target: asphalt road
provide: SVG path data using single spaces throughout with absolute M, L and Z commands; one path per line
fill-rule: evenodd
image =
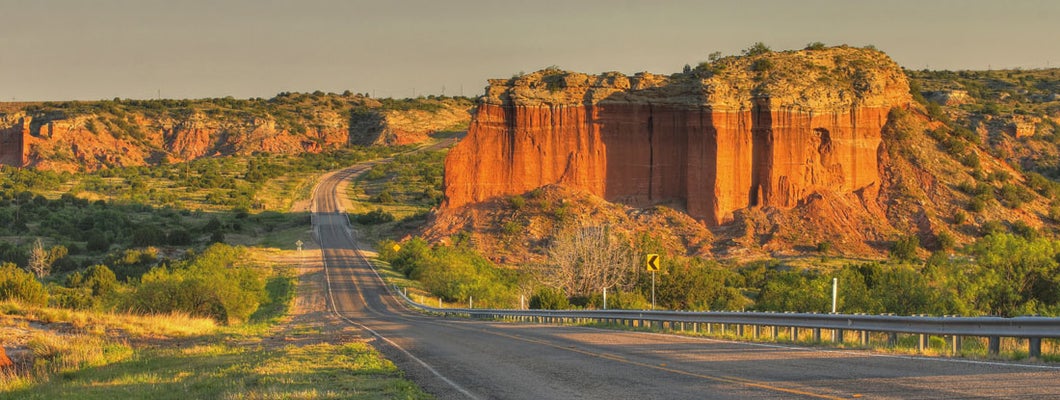
M 334 188 L 344 179 L 368 169 L 363 164 L 325 177 L 314 192 L 314 228 L 322 249 L 330 290 L 329 307 L 346 322 L 358 326 L 377 338 L 375 344 L 412 379 L 441 399 L 609 399 L 881 398 L 908 399 L 999 398 L 1060 398 L 1060 368 L 1041 366 L 882 355 L 858 351 L 834 351 L 785 346 L 761 345 L 671 335 L 614 331 L 587 328 L 427 317 L 408 310 L 389 293 L 356 247 L 352 231 L 339 209 Z

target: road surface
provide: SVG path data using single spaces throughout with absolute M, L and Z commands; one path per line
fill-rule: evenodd
M 335 188 L 340 182 L 370 168 L 363 164 L 326 176 L 315 189 L 313 221 L 325 264 L 330 294 L 329 306 L 341 319 L 377 337 L 376 346 L 426 390 L 441 399 L 679 399 L 820 398 L 832 399 L 1055 398 L 1060 397 L 1060 368 L 1055 367 L 871 354 L 859 351 L 819 350 L 787 346 L 753 344 L 661 334 L 613 331 L 590 328 L 438 318 L 409 311 L 390 294 L 357 248 L 353 232 L 340 210 Z

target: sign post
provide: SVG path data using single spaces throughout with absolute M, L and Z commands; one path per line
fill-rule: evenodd
M 660 258 L 658 254 L 647 254 L 646 259 L 646 269 L 652 273 L 652 291 L 651 295 L 652 305 L 652 310 L 654 310 L 656 301 L 655 300 L 655 274 L 659 269 L 659 258 Z

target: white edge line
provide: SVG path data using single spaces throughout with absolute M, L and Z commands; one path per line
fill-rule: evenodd
M 335 316 L 348 323 L 366 331 L 375 337 L 387 343 L 400 351 L 447 384 L 459 392 L 471 399 L 479 400 L 480 398 L 450 379 L 443 375 L 429 364 L 414 355 L 393 341 L 385 337 L 374 330 L 360 323 L 354 321 L 344 316 L 338 312 L 332 291 L 330 275 L 328 271 L 328 264 L 324 252 L 323 240 L 320 236 L 319 226 L 315 225 L 313 227 L 318 239 L 321 243 L 320 248 L 322 261 L 325 274 L 330 310 Z M 356 243 L 352 238 L 352 233 L 346 230 L 346 234 L 350 234 L 351 243 L 354 247 L 354 251 L 373 271 L 380 280 L 381 278 L 372 265 L 366 260 L 357 247 Z M 340 214 L 346 214 L 341 208 L 341 203 L 336 201 Z M 316 206 L 315 197 L 315 187 L 314 190 L 314 197 L 310 205 L 315 209 Z M 311 214 L 316 214 L 315 210 Z
M 1010 363 L 995 361 L 987 361 L 940 357 L 898 355 L 892 354 L 876 353 L 864 350 L 852 349 L 848 350 L 834 349 L 827 349 L 766 343 L 741 341 L 665 333 L 634 331 L 627 332 L 649 335 L 663 335 L 703 341 L 744 345 L 759 347 L 812 352 L 851 355 L 861 355 L 865 356 L 922 361 L 931 361 L 1005 367 L 1053 370 L 1060 370 L 1060 366 Z M 612 329 L 592 327 L 581 327 L 583 328 L 604 331 L 616 331 Z

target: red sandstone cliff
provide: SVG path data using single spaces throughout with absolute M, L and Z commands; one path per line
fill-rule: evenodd
M 663 76 L 641 73 L 633 76 L 611 73 L 595 76 L 549 69 L 507 80 L 492 80 L 465 137 L 446 158 L 445 208 L 455 208 L 497 197 L 523 193 L 554 182 L 581 189 L 606 199 L 639 207 L 668 202 L 682 202 L 689 214 L 714 226 L 732 220 L 734 211 L 754 206 L 793 208 L 816 193 L 851 194 L 880 184 L 878 157 L 882 129 L 892 108 L 909 106 L 909 88 L 902 70 L 887 56 L 879 51 L 841 47 L 824 50 L 770 53 L 749 57 L 729 57 L 681 74 Z
M 109 167 L 144 165 L 166 160 L 173 162 L 218 155 L 244 155 L 259 152 L 287 154 L 324 151 L 343 147 L 349 144 L 376 145 L 407 144 L 421 142 L 434 132 L 464 128 L 470 119 L 470 102 L 465 99 L 374 100 L 360 95 L 312 94 L 283 94 L 273 99 L 235 100 L 231 99 L 132 101 L 74 102 L 53 104 L 39 103 L 0 103 L 0 164 L 61 171 L 93 170 Z

